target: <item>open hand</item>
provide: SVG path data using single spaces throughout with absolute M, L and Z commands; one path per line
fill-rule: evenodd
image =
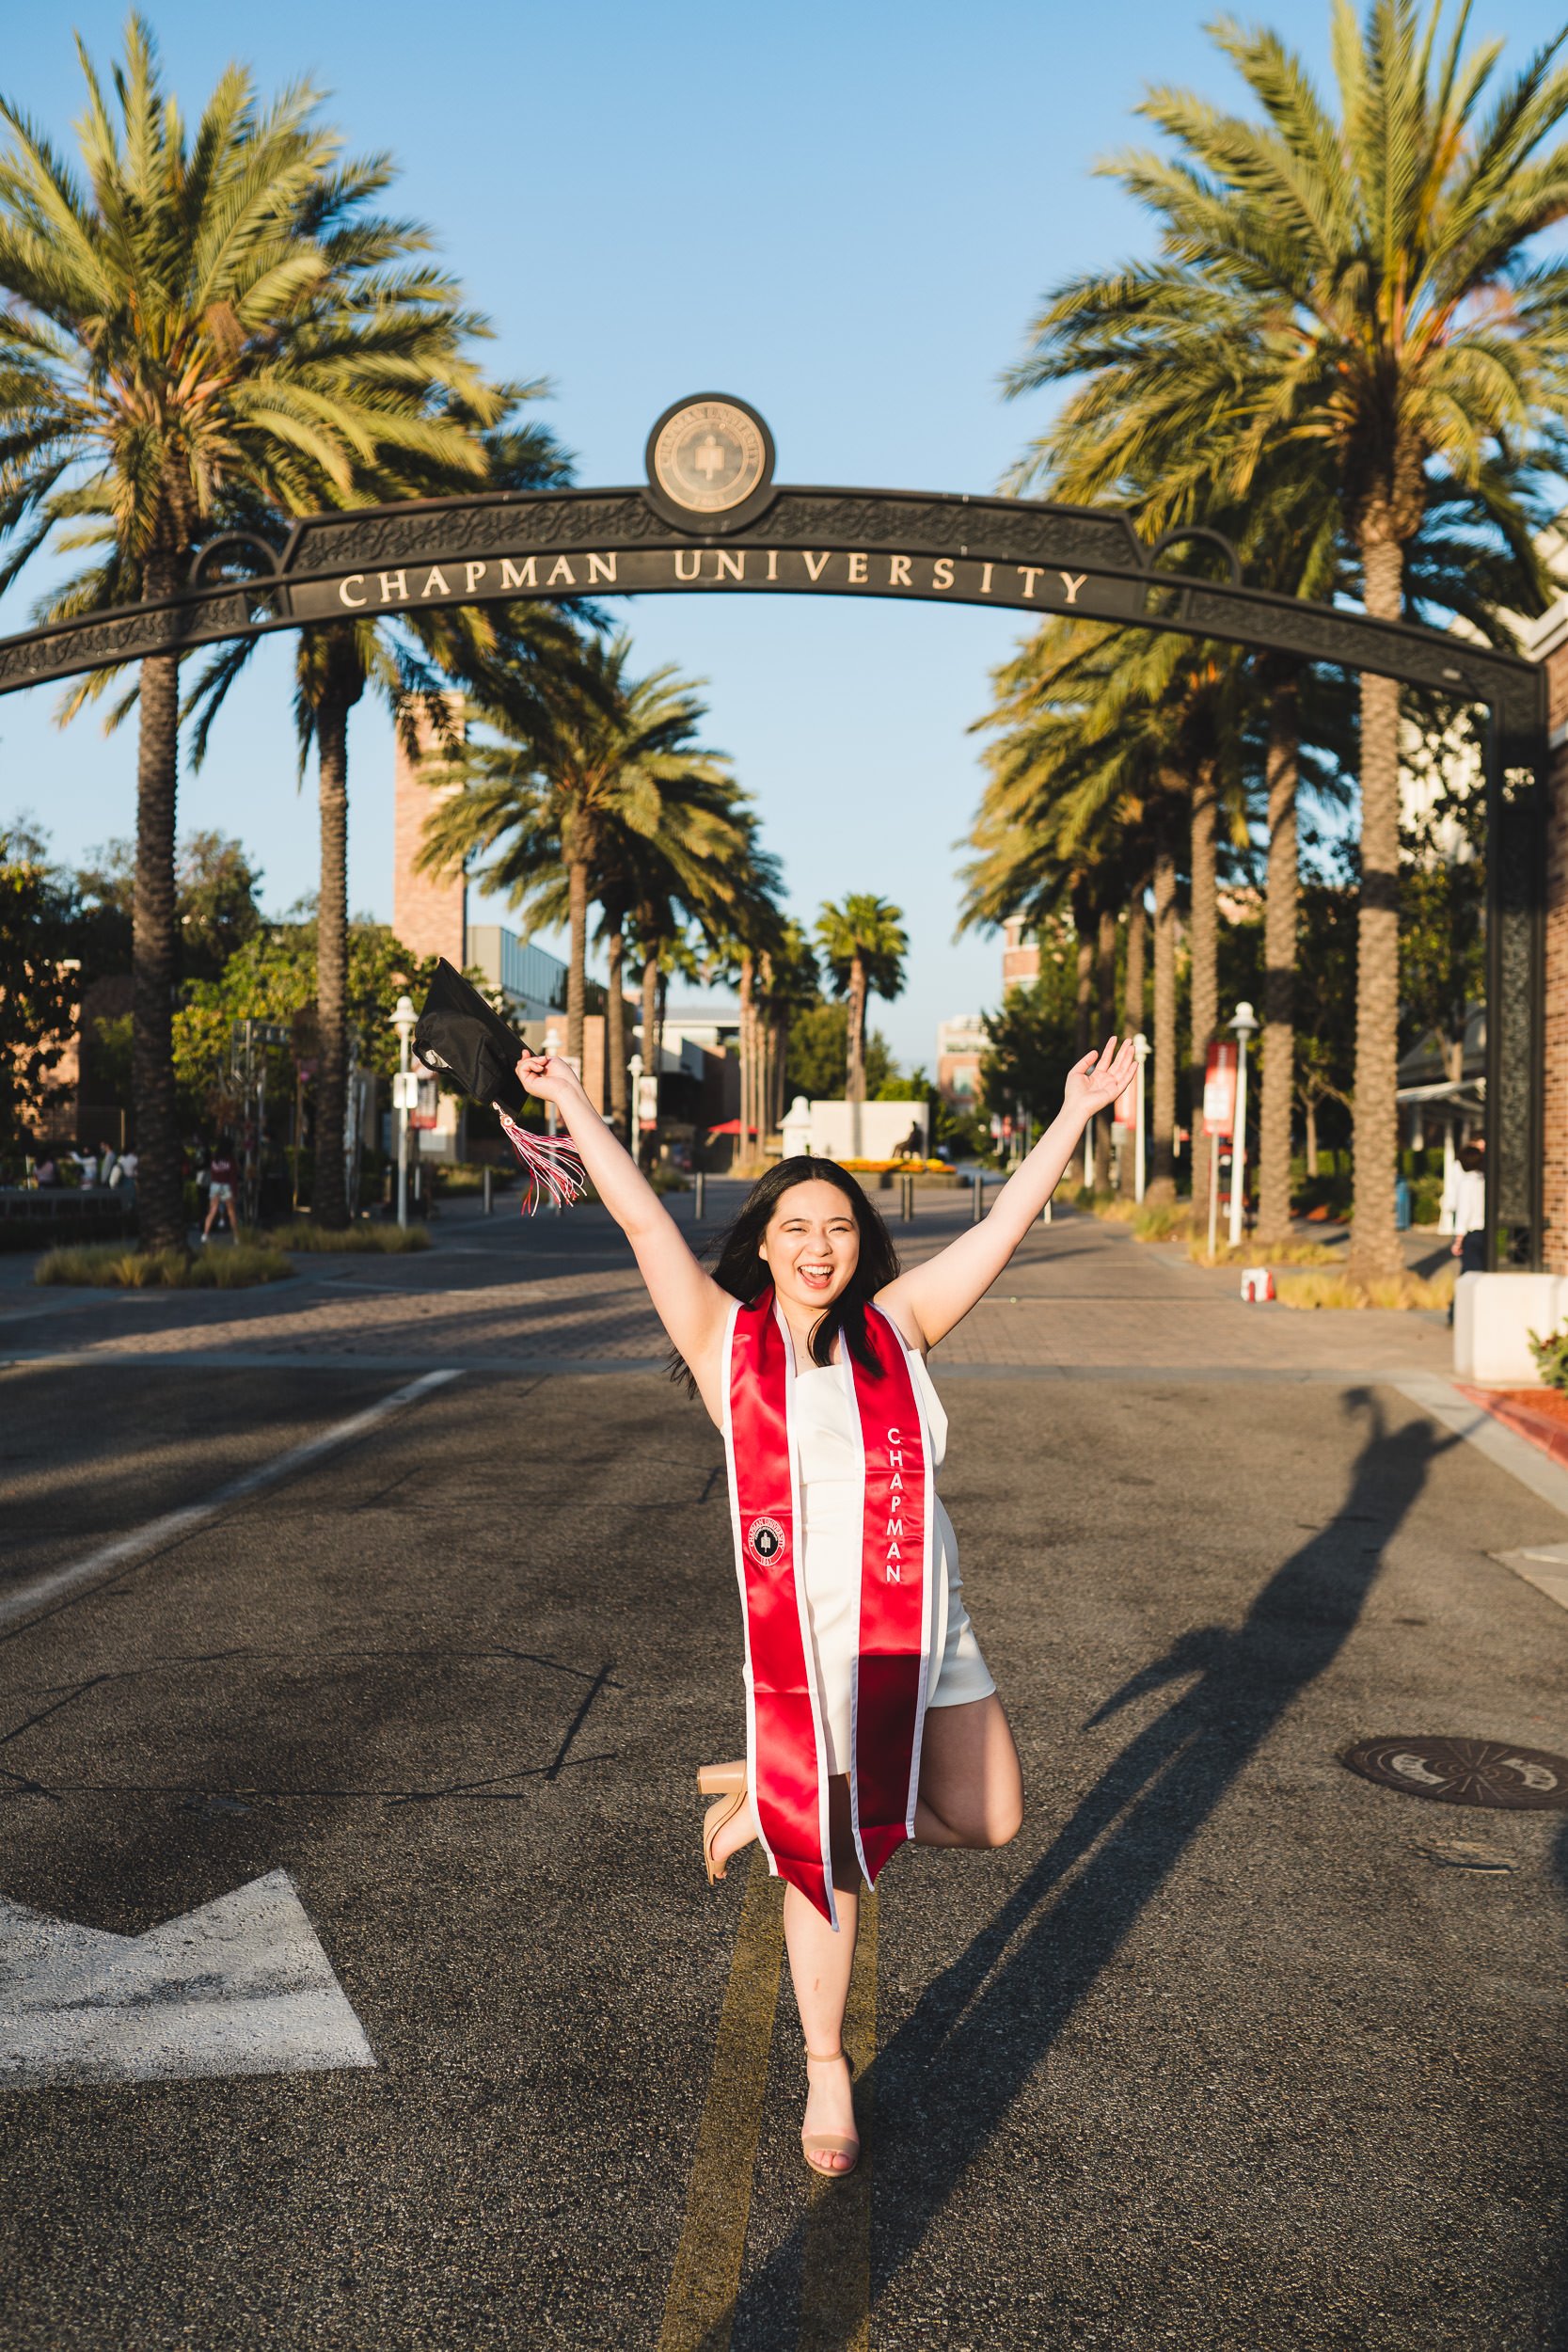
M 1098 1055 L 1091 1052 L 1069 1071 L 1064 1089 L 1064 1108 L 1077 1116 L 1084 1122 L 1117 1100 L 1133 1081 L 1137 1061 L 1134 1041 L 1128 1039 L 1119 1047 L 1114 1034 Z

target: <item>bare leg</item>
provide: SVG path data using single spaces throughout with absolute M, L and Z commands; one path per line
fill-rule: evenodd
M 835 1776 L 829 1786 L 834 1859 L 833 1875 L 839 1927 L 836 1933 L 806 1897 L 792 1885 L 785 1887 L 784 1912 L 786 1948 L 808 2058 L 830 2059 L 842 2051 L 842 2032 L 857 1935 L 860 1879 L 850 1836 L 847 1777 Z M 857 2137 L 847 2062 L 807 2064 L 808 2094 L 802 2128 L 808 2132 Z M 852 2158 L 829 2152 L 807 2159 L 823 2171 L 848 2170 Z
M 993 1692 L 983 1699 L 953 1707 L 928 1708 L 925 1720 L 914 1835 L 916 1842 L 935 1846 L 989 1849 L 1006 1844 L 1017 1835 L 1022 1817 L 1022 1774 L 1014 1743 L 999 1697 Z

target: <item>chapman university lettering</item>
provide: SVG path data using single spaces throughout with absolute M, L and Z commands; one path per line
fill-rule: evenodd
M 726 546 L 605 551 L 574 550 L 412 564 L 350 574 L 334 585 L 337 606 L 347 611 L 384 610 L 446 600 L 465 601 L 511 596 L 567 596 L 603 589 L 650 593 L 677 588 L 765 588 L 837 593 L 861 589 L 872 595 L 953 596 L 961 600 L 1076 607 L 1089 573 L 977 558 L 885 552 Z M 296 594 L 323 602 L 320 586 L 302 583 Z

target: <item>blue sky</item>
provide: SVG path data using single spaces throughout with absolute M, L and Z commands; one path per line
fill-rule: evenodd
M 1042 290 L 1065 276 L 1148 247 L 1143 220 L 1092 164 L 1141 132 L 1132 112 L 1146 83 L 1177 80 L 1226 96 L 1232 85 L 1196 12 L 1164 0 L 963 0 L 747 8 L 603 0 L 592 8 L 481 0 L 451 9 L 403 0 L 275 0 L 264 9 L 168 0 L 150 10 L 171 83 L 192 112 L 231 56 L 250 62 L 263 88 L 310 76 L 355 150 L 388 149 L 403 165 L 397 206 L 428 221 L 493 326 L 496 370 L 552 379 L 547 416 L 590 484 L 637 481 L 648 425 L 679 394 L 716 388 L 746 396 L 772 424 L 781 480 L 987 492 L 1044 418 L 1040 403 L 1005 404 L 997 388 Z M 977 799 L 975 720 L 1017 630 L 1005 615 L 916 605 L 673 597 L 622 607 L 641 656 L 707 678 L 710 740 L 734 755 L 803 918 L 848 889 L 878 890 L 904 907 L 911 946 L 906 996 L 874 1014 L 903 1060 L 932 1062 L 936 1022 L 997 1001 L 999 946 L 980 936 L 955 943 L 958 850 Z M 184 782 L 182 823 L 238 834 L 264 868 L 266 903 L 280 910 L 314 882 L 314 794 L 296 791 L 286 642 L 275 639 L 256 656 L 202 773 Z M 0 819 L 29 810 L 67 859 L 134 825 L 134 729 L 105 740 L 91 713 L 60 732 L 47 688 L 0 702 Z M 63 142 L 81 102 L 71 25 L 102 63 L 119 50 L 123 9 L 92 4 L 8 10 L 0 88 Z M 363 707 L 352 723 L 351 893 L 356 910 L 389 915 L 391 737 L 384 713 Z M 1478 0 L 1473 33 L 1506 35 L 1513 61 L 1560 28 L 1560 0 Z M 1255 12 L 1286 28 L 1321 69 L 1326 0 L 1276 0 Z M 0 626 L 24 626 L 26 594 L 0 603 Z

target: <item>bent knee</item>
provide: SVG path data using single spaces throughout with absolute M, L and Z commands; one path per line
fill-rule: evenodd
M 1017 1837 L 1022 1825 L 1022 1804 L 1019 1802 L 994 1807 L 988 1814 L 985 1824 L 985 1836 L 979 1841 L 989 1850 L 1000 1849 L 1009 1844 Z

